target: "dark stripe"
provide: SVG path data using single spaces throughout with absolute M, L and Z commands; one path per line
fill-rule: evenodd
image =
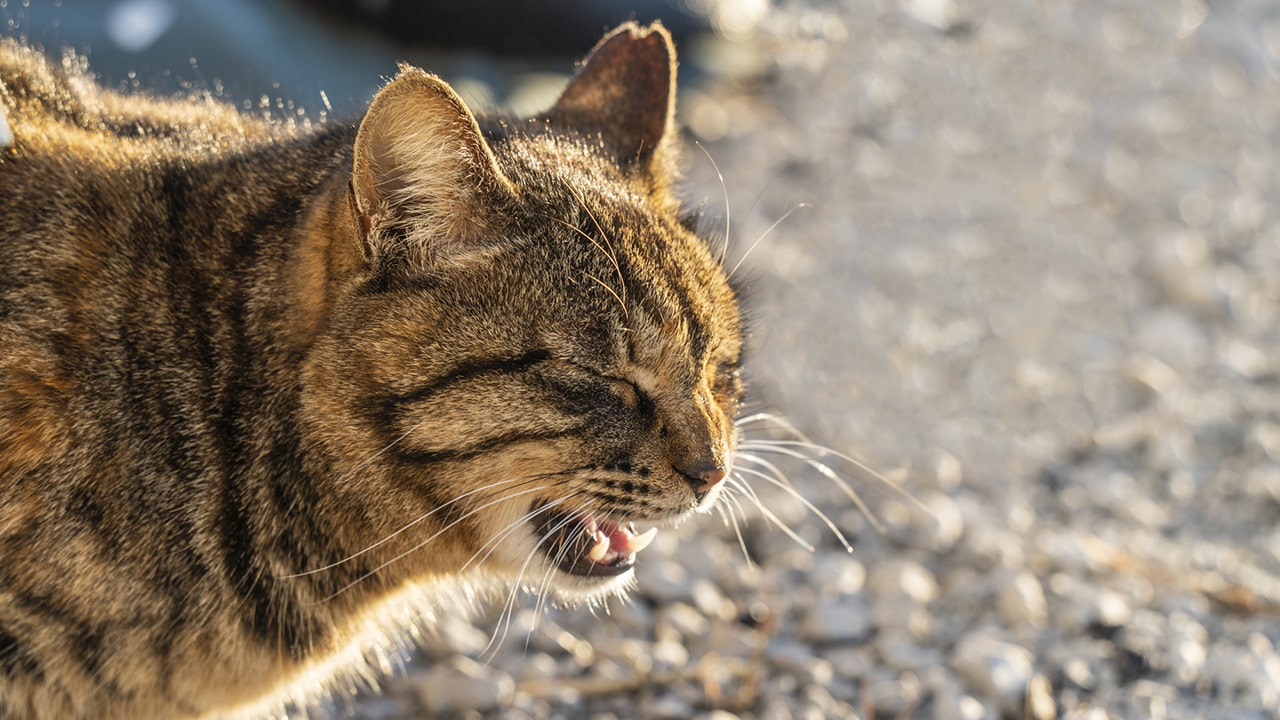
M 254 638 L 271 648 L 285 649 L 294 659 L 301 659 L 309 654 L 318 630 L 310 615 L 285 612 L 285 590 L 271 575 L 256 532 L 250 521 L 244 501 L 230 482 L 224 491 L 221 529 L 226 571 L 240 603 L 242 623 Z M 273 478 L 271 482 L 280 483 L 280 478 Z
M 421 400 L 451 385 L 466 381 L 479 376 L 492 373 L 514 373 L 526 370 L 549 359 L 551 354 L 544 349 L 530 351 L 518 357 L 493 358 L 470 360 L 463 363 L 429 383 L 407 393 L 393 396 L 390 400 L 392 407 Z
M 260 558 L 254 543 L 255 531 L 251 524 L 234 480 L 228 479 L 223 489 L 220 525 L 224 568 L 242 608 L 244 625 L 257 640 L 273 645 L 278 639 L 279 620 L 271 611 L 273 600 L 270 590 L 264 581 Z
M 102 631 L 82 622 L 69 627 L 68 641 L 73 652 L 79 660 L 87 676 L 101 682 L 103 659 L 103 642 Z
M 43 678 L 43 669 L 37 659 L 33 656 L 8 632 L 0 626 L 0 672 L 12 679 L 22 678 L 36 680 Z
M 125 694 L 115 682 L 102 677 L 103 657 L 103 628 L 92 626 L 80 618 L 79 614 L 63 604 L 58 596 L 30 594 L 18 591 L 9 596 L 14 605 L 33 618 L 40 618 L 44 623 L 61 626 L 73 659 L 78 662 L 85 676 L 102 690 L 113 696 L 119 697 Z M 3 582 L 10 584 L 12 578 L 4 577 Z
M 605 421 L 612 416 L 626 417 L 631 412 L 614 389 L 604 379 L 581 377 L 559 377 L 550 376 L 539 378 L 536 384 L 548 393 L 547 402 L 559 412 L 571 416 L 599 416 Z

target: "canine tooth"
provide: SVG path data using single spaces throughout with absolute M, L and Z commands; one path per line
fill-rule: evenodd
M 599 563 L 607 556 L 610 550 L 610 542 L 608 537 L 602 534 L 597 536 L 593 544 L 588 550 L 586 555 L 592 562 Z
M 653 527 L 644 533 L 630 538 L 628 545 L 628 550 L 632 553 L 637 553 L 643 550 L 649 546 L 657 535 L 658 531 L 658 527 Z

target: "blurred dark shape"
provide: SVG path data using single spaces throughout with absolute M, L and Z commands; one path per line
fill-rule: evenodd
M 661 20 L 679 41 L 695 33 L 709 30 L 710 24 L 705 16 L 691 12 L 682 0 L 555 0 L 551 2 L 529 2 L 522 0 L 469 0 L 465 3 L 446 0 L 295 0 L 298 5 L 349 21 L 356 21 L 405 45 L 429 45 L 441 47 L 470 47 L 508 55 L 557 54 L 581 55 L 595 44 L 605 31 L 628 19 L 644 23 Z

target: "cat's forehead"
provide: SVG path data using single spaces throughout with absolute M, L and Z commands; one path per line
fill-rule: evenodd
M 488 137 L 493 152 L 504 173 L 517 185 L 525 196 L 560 195 L 568 184 L 579 190 L 588 189 L 598 194 L 637 201 L 647 180 L 652 179 L 651 168 L 636 167 L 609 155 L 607 147 L 597 133 L 581 133 L 578 129 L 547 125 L 545 121 L 530 119 L 525 125 L 515 126 L 502 122 L 490 126 Z
M 623 167 L 602 157 L 589 138 L 558 135 L 509 135 L 495 150 L 525 199 L 527 232 L 544 238 L 541 247 L 559 258 L 582 297 L 593 299 L 591 317 L 579 319 L 581 337 L 609 336 L 610 365 L 631 367 L 637 374 L 666 378 L 668 382 L 696 377 L 713 353 L 736 358 L 740 341 L 737 303 L 721 266 L 701 239 L 680 221 L 675 204 L 654 196 Z M 584 350 L 603 351 L 602 345 L 594 341 L 581 343 Z

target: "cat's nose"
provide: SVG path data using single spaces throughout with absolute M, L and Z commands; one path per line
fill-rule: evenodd
M 712 461 L 703 461 L 681 468 L 676 468 L 689 484 L 698 500 L 700 501 L 717 485 L 724 481 L 728 472 L 727 468 Z

